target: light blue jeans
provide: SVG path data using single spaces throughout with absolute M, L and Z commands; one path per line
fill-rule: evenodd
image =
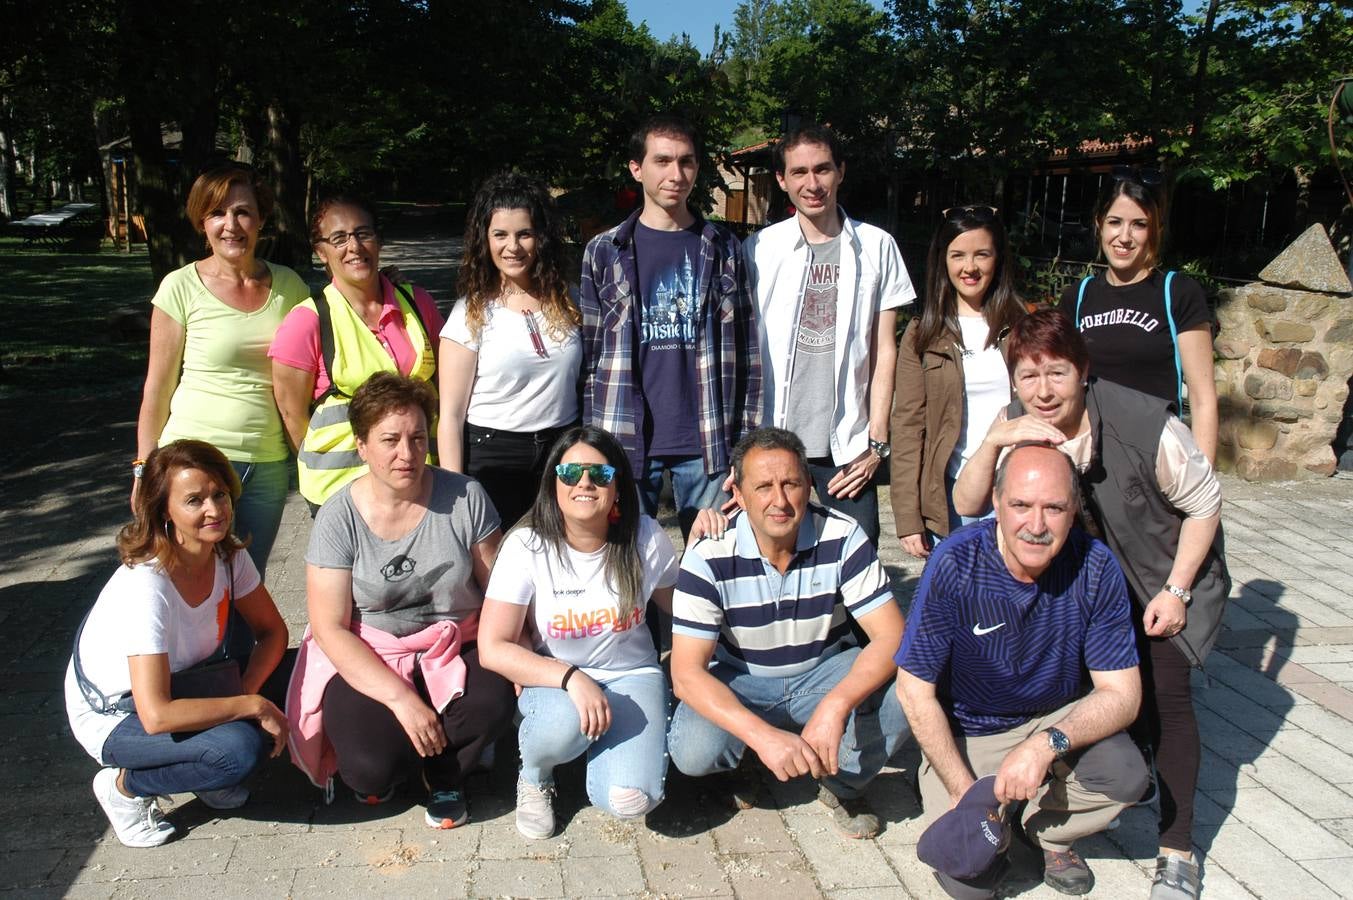
M 873 693 L 848 717 L 838 753 L 838 774 L 821 778 L 820 782 L 839 798 L 857 798 L 911 733 L 891 681 Z M 736 671 L 727 665 L 715 664 L 709 672 L 728 686 L 744 705 L 772 727 L 800 733 L 821 701 L 846 675 L 861 651 L 852 647 L 824 661 L 808 672 L 792 678 L 758 677 Z M 683 701 L 673 714 L 668 739 L 671 761 L 680 771 L 693 777 L 736 769 L 747 746 L 739 739 L 709 722 Z
M 261 576 L 265 575 L 269 555 L 278 533 L 287 495 L 292 464 L 287 459 L 274 462 L 251 463 L 231 462 L 241 481 L 242 493 L 235 506 L 234 531 L 241 539 L 249 535 L 252 539 L 247 551 Z
M 611 727 L 594 742 L 583 735 L 577 710 L 566 691 L 547 687 L 525 687 L 517 703 L 522 717 L 518 738 L 522 760 L 521 777 L 534 786 L 552 785 L 554 768 L 587 753 L 586 791 L 592 804 L 619 818 L 635 818 L 648 812 L 662 802 L 667 765 L 666 736 L 667 686 L 661 672 L 625 676 L 601 684 L 611 712 Z
M 636 473 L 642 506 L 645 514 L 656 518 L 664 470 L 671 473 L 673 498 L 683 536 L 687 535 L 699 509 L 721 506 L 730 496 L 721 491 L 721 485 L 727 476 L 727 472 L 710 475 L 706 473 L 702 456 L 688 458 L 656 457 L 647 459 L 644 470 Z

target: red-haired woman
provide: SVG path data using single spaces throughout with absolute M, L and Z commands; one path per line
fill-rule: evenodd
M 235 532 L 250 539 L 248 553 L 262 574 L 278 530 L 288 486 L 287 447 L 272 391 L 272 373 L 266 354 L 276 330 L 290 310 L 308 295 L 308 287 L 294 271 L 256 258 L 259 233 L 273 207 L 273 193 L 252 168 L 233 162 L 205 170 L 194 182 L 187 203 L 187 215 L 196 231 L 204 236 L 210 255 L 166 275 L 153 297 L 149 358 L 137 429 L 137 451 L 133 466 L 132 504 L 134 509 L 142 465 L 153 449 L 179 438 L 202 440 L 220 449 L 233 465 L 244 487 L 235 510 Z

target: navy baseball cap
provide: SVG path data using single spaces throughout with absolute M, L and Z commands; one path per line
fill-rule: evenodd
M 936 819 L 922 834 L 917 846 L 918 858 L 932 868 L 955 879 L 975 879 L 987 872 L 1008 849 L 1011 837 L 1011 829 L 994 794 L 996 775 L 988 775 L 977 780 L 965 793 L 956 806 Z

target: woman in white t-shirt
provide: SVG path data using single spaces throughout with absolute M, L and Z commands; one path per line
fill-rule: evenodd
M 910 322 L 898 348 L 891 430 L 891 497 L 898 535 L 905 550 L 915 557 L 928 557 L 934 538 L 947 536 L 952 529 L 975 520 L 954 513 L 950 488 L 969 457 L 979 447 L 991 423 L 1011 399 L 1010 380 L 1002 347 L 1009 327 L 1026 313 L 1014 289 L 1008 241 L 995 207 L 971 205 L 944 210 L 944 220 L 933 238 L 927 257 L 926 288 L 921 314 Z
M 229 531 L 241 484 L 229 460 L 211 444 L 179 439 L 149 453 L 134 500 L 135 520 L 120 531 L 117 547 L 123 563 L 102 590 L 81 628 L 65 681 L 67 715 L 76 739 L 103 767 L 94 778 L 93 790 L 121 842 L 129 847 L 156 847 L 176 833 L 157 807 L 155 796 L 191 792 L 214 810 L 243 806 L 250 794 L 242 783 L 267 757 L 279 755 L 287 740 L 287 723 L 281 711 L 258 692 L 282 659 L 289 633 L 243 544 Z M 225 638 L 232 605 L 257 639 L 233 696 L 172 697 L 171 678 L 210 658 Z
M 625 453 L 612 434 L 589 425 L 568 430 L 550 450 L 547 472 L 528 517 L 505 537 L 487 587 L 479 635 L 482 663 L 521 686 L 519 745 L 523 763 L 517 785 L 516 828 L 529 839 L 549 838 L 555 827 L 552 805 L 554 768 L 587 753 L 587 792 L 592 803 L 621 819 L 641 817 L 662 802 L 667 764 L 666 743 L 667 687 L 644 616 L 649 599 L 669 614 L 678 567 L 673 544 L 655 520 L 640 513 L 637 489 Z
M 545 456 L 561 432 L 580 420 L 578 382 L 582 361 L 581 314 L 566 284 L 564 245 L 557 212 L 547 191 L 537 182 L 514 172 L 490 177 L 478 191 L 467 219 L 459 286 L 463 298 L 454 307 L 441 334 L 439 357 L 440 414 L 437 435 L 441 466 L 473 476 L 483 484 L 507 528 L 529 510 L 544 469 Z

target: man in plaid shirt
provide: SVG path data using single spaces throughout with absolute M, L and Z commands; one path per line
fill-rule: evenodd
M 593 238 L 584 254 L 579 301 L 583 316 L 583 420 L 612 432 L 625 449 L 633 467 L 646 513 L 655 516 L 664 472 L 669 472 L 683 534 L 688 532 L 697 510 L 721 504 L 731 446 L 759 424 L 762 402 L 756 318 L 739 241 L 728 229 L 706 220 L 686 204 L 698 171 L 698 141 L 690 125 L 674 116 L 657 116 L 644 123 L 631 138 L 629 170 L 643 192 L 643 206 L 619 225 Z

